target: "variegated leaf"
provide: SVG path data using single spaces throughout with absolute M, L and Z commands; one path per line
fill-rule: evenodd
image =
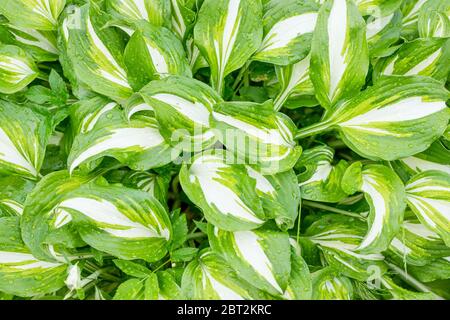
M 446 246 L 438 234 L 428 229 L 427 227 L 420 223 L 415 221 L 405 221 L 399 233 L 392 241 L 389 247 L 389 251 L 396 255 L 398 260 L 408 264 L 408 265 L 423 266 L 439 258 L 443 258 L 450 255 L 450 248 Z
M 291 262 L 289 237 L 287 233 L 279 231 L 275 228 L 265 227 L 256 230 L 229 232 L 210 225 L 208 231 L 208 237 L 213 251 L 223 256 L 229 264 L 241 277 L 249 282 L 254 286 L 271 294 L 277 296 L 282 296 L 287 288 L 291 270 Z
M 332 214 L 328 214 L 323 216 L 309 226 L 305 233 L 305 237 L 317 245 L 321 249 L 328 264 L 338 270 L 344 275 L 362 281 L 366 281 L 371 275 L 371 268 L 377 267 L 380 271 L 380 275 L 388 269 L 384 262 L 384 256 L 379 253 L 370 253 L 366 254 L 358 252 L 358 248 L 363 240 L 367 229 L 363 222 L 349 217 Z
M 365 254 L 378 253 L 387 249 L 391 241 L 400 229 L 403 219 L 406 203 L 406 197 L 403 184 L 401 180 L 391 168 L 381 165 L 376 164 L 366 165 L 361 168 L 361 163 L 357 162 L 348 168 L 343 180 L 342 185 L 345 191 L 352 193 L 357 190 L 363 192 L 366 200 L 371 208 L 368 217 L 368 222 L 369 228 L 363 240 L 356 249 L 359 252 Z
M 442 142 L 438 140 L 431 145 L 428 149 L 422 152 L 406 158 L 400 159 L 399 162 L 406 168 L 409 173 L 414 174 L 430 170 L 436 170 L 444 172 L 450 175 L 450 150 L 446 148 Z
M 421 38 L 434 38 L 432 37 L 446 38 L 450 37 L 450 18 L 448 14 L 443 10 L 439 11 L 433 8 L 425 8 L 419 12 L 418 25 L 419 34 Z M 449 7 L 450 10 L 450 4 Z
M 338 202 L 344 199 L 348 195 L 341 189 L 341 181 L 344 173 L 348 166 L 346 161 L 342 160 L 336 165 L 332 165 L 334 154 L 334 150 L 326 146 L 319 146 L 304 151 L 294 167 L 301 172 L 297 177 L 303 199 L 324 202 Z
M 71 224 L 69 223 L 72 219 L 71 215 L 66 211 L 59 208 L 58 205 L 74 190 L 95 178 L 95 176 L 80 176 L 75 174 L 71 177 L 67 171 L 58 171 L 47 175 L 40 181 L 28 196 L 25 203 L 21 221 L 22 239 L 35 257 L 45 260 L 54 260 L 55 256 L 51 246 L 58 245 L 71 248 L 85 245 Z
M 200 299 L 229 300 L 260 299 L 264 299 L 265 295 L 244 280 L 238 277 L 237 272 L 232 269 L 221 256 L 207 249 L 201 252 L 198 258 L 194 260 L 188 265 L 184 271 L 182 279 L 182 289 L 187 298 L 196 300 Z
M 151 82 L 143 88 L 140 92 L 146 103 L 153 108 L 157 119 L 161 126 L 161 133 L 168 143 L 175 147 L 183 149 L 189 152 L 196 151 L 200 151 L 214 144 L 217 140 L 213 132 L 210 128 L 210 115 L 215 104 L 222 101 L 221 97 L 211 88 L 205 84 L 195 79 L 179 76 L 170 76 L 160 80 Z
M 44 31 L 19 27 L 8 24 L 6 27 L 0 26 L 0 30 L 3 29 L 7 30 L 9 36 L 5 37 L 3 32 L 0 32 L 0 41 L 5 43 L 12 44 L 19 46 L 29 53 L 36 61 L 54 61 L 58 60 L 59 51 L 57 47 L 57 39 L 55 31 Z
M 146 171 L 131 171 L 126 175 L 122 178 L 122 184 L 128 187 L 141 190 L 146 192 L 158 200 L 164 205 L 167 203 L 168 191 L 169 186 L 170 178 L 162 175 Z
M 145 192 L 119 186 L 109 185 L 101 185 L 97 183 L 91 183 L 74 190 L 61 201 L 57 207 L 71 216 L 72 221 L 84 241 L 97 250 L 106 252 L 122 259 L 143 259 L 147 261 L 159 261 L 167 252 L 168 244 L 172 235 L 171 224 L 167 212 L 157 200 Z
M 161 166 L 171 162 L 178 155 L 164 140 L 160 133 L 158 124 L 155 118 L 144 116 L 136 116 L 128 121 L 121 110 L 117 109 L 107 110 L 115 107 L 114 103 L 103 104 L 94 112 L 89 114 L 84 117 L 81 123 L 84 127 L 80 133 L 75 137 L 68 159 L 68 166 L 70 173 L 81 165 L 93 168 L 89 164 L 96 160 L 106 156 L 112 157 L 125 164 L 135 170 L 147 170 L 151 168 Z
M 224 80 L 225 76 L 244 65 L 245 63 L 260 46 L 263 32 L 262 27 L 262 7 L 260 1 L 246 0 L 205 0 L 199 12 L 197 21 L 194 31 L 194 38 L 196 44 L 208 62 L 211 68 L 211 82 L 212 86 L 217 92 L 222 93 L 224 89 Z
M 128 73 L 130 82 L 135 90 L 139 90 L 150 81 L 166 77 L 170 75 L 179 75 L 189 77 L 193 76 L 182 45 L 178 38 L 170 31 L 161 27 L 155 27 L 148 23 L 143 21 L 136 22 L 137 29 L 133 34 L 127 44 L 124 54 L 124 58 Z
M 264 32 L 264 37 L 260 47 L 252 58 L 254 60 L 285 66 L 296 62 L 306 57 L 310 50 L 312 35 L 316 25 L 317 17 L 318 5 L 312 1 L 308 1 L 301 3 L 291 0 L 288 1 L 269 3 L 264 6 L 264 14 L 263 18 Z
M 397 11 L 386 16 L 378 17 L 369 17 L 366 23 L 366 36 L 371 58 L 383 57 L 391 55 L 397 48 L 396 44 L 400 38 L 401 30 L 401 11 Z
M 40 260 L 34 257 L 22 241 L 21 237 L 18 217 L 4 217 L 0 219 L 0 290 L 4 292 L 23 297 L 29 297 L 53 292 L 63 287 L 66 276 L 67 265 L 60 262 L 51 262 Z
M 352 0 L 327 0 L 320 9 L 316 27 L 312 41 L 311 56 L 311 78 L 316 91 L 316 96 L 322 106 L 328 110 L 332 109 L 338 101 L 349 97 L 357 93 L 364 84 L 369 64 L 369 58 L 366 37 L 366 30 L 364 20 Z
M 291 272 L 287 287 L 282 297 L 289 300 L 307 300 L 311 299 L 312 295 L 312 288 L 311 275 L 307 264 L 301 255 L 301 250 L 299 246 L 295 240 L 291 238 L 290 240 L 291 248 Z
M 263 208 L 267 217 L 273 218 L 280 229 L 285 231 L 292 228 L 297 217 L 301 198 L 300 197 L 300 189 L 298 188 L 297 179 L 293 170 L 291 170 L 273 175 L 263 175 L 249 166 L 247 166 L 247 171 L 249 176 L 256 180 L 256 190 L 262 202 Z
M 64 41 L 67 48 L 67 54 L 73 69 L 74 73 L 78 80 L 85 84 L 92 90 L 120 102 L 124 101 L 130 96 L 132 92 L 121 56 L 123 48 L 122 39 L 117 31 L 109 27 L 103 28 L 104 24 L 109 21 L 109 16 L 99 11 L 95 4 L 88 4 L 81 7 L 68 8 L 72 10 L 62 22 L 62 41 Z
M 37 77 L 39 71 L 31 57 L 22 49 L 13 45 L 5 45 L 0 43 L 0 93 L 12 94 L 23 89 Z
M 389 15 L 396 11 L 402 5 L 402 0 L 356 0 L 354 1 L 362 15 L 362 16 L 366 16 L 370 15 L 378 17 L 384 17 Z
M 408 272 L 417 279 L 422 282 L 429 282 L 437 280 L 445 280 L 450 278 L 450 257 L 443 258 L 437 259 L 424 266 L 408 266 Z
M 295 131 L 295 126 L 290 118 L 283 114 L 273 110 L 273 104 L 269 101 L 268 103 L 260 104 L 248 102 L 226 102 L 217 104 L 212 115 L 212 125 L 215 130 L 217 138 L 230 150 L 234 152 L 239 158 L 247 164 L 257 167 L 264 174 L 273 174 L 291 169 L 298 159 L 301 153 L 301 147 L 296 145 L 293 139 L 293 135 Z
M 0 9 L 0 13 L 4 15 L 14 25 L 19 27 L 36 29 L 41 30 L 52 30 L 56 29 L 57 22 L 59 15 L 62 11 L 66 3 L 66 0 L 3 0 Z
M 447 245 L 450 246 L 450 174 L 439 171 L 431 170 L 420 173 L 412 178 L 406 185 L 406 193 L 408 205 L 414 212 L 419 220 L 432 231 L 440 235 Z
M 376 160 L 394 160 L 407 157 L 426 150 L 434 141 L 442 135 L 446 128 L 450 117 L 450 111 L 444 102 L 450 97 L 448 91 L 436 80 L 427 77 L 415 76 L 391 76 L 381 78 L 377 83 L 349 101 L 341 105 L 334 114 L 328 117 L 324 121 L 300 130 L 295 137 L 301 138 L 329 130 L 333 128 L 340 130 L 342 139 L 353 150 L 366 158 Z
M 296 63 L 285 67 L 276 67 L 276 74 L 281 87 L 281 89 L 274 101 L 274 109 L 277 111 L 287 103 L 289 98 L 300 100 L 304 99 L 308 101 L 314 98 L 315 93 L 313 85 L 310 78 L 310 54 L 303 59 Z M 291 108 L 303 106 L 301 104 L 297 105 L 296 101 Z
M 181 185 L 183 190 L 194 204 L 201 208 L 205 216 L 206 220 L 224 230 L 235 231 L 249 230 L 257 228 L 263 224 L 266 219 L 266 215 L 263 210 L 262 202 L 256 189 L 256 180 L 252 178 L 248 175 L 247 168 L 242 164 L 235 164 L 233 155 L 223 150 L 209 150 L 195 156 L 191 159 L 190 164 L 183 164 L 179 176 Z
M 0 177 L 0 217 L 7 216 L 18 216 L 22 215 L 23 211 L 23 207 L 25 200 L 27 196 L 35 186 L 35 183 L 26 179 L 22 178 L 18 176 L 11 175 L 11 176 Z
M 375 67 L 374 76 L 375 81 L 381 76 L 386 75 L 404 75 L 408 76 L 415 75 L 429 76 L 441 81 L 446 81 L 448 75 L 450 70 L 450 39 L 442 38 L 431 38 L 429 39 L 418 39 L 403 45 L 396 54 L 388 58 L 379 61 Z
M 404 0 L 401 7 L 403 18 L 402 25 L 403 23 L 403 29 L 402 33 L 409 39 L 412 37 L 414 37 L 417 31 L 417 25 L 419 13 L 422 7 L 429 0 Z
M 6 101 L 0 100 L 0 172 L 19 174 L 25 177 L 33 179 L 37 178 L 44 159 L 45 150 L 51 133 L 51 124 L 48 116 L 36 112 L 27 106 L 20 106 Z
M 339 274 L 339 272 L 330 267 L 328 267 L 315 272 L 312 274 L 313 294 L 313 300 L 352 300 L 354 292 L 353 286 L 349 278 L 346 277 Z
M 171 23 L 170 16 L 171 18 L 171 9 L 170 0 L 107 0 L 106 3 L 107 11 L 116 18 L 119 19 L 127 20 L 128 22 L 133 21 L 145 20 L 156 26 L 162 26 L 169 27 Z

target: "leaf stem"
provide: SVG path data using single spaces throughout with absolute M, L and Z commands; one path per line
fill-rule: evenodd
M 303 200 L 302 203 L 304 205 L 311 208 L 316 208 L 325 210 L 336 213 L 341 214 L 355 218 L 365 221 L 365 218 L 359 214 L 340 209 L 319 203 L 311 201 L 305 200 Z
M 206 236 L 206 234 L 202 232 L 196 232 L 194 233 L 188 234 L 187 236 L 187 240 L 194 239 L 202 238 Z
M 323 132 L 330 129 L 329 128 L 334 124 L 328 121 L 323 121 L 325 122 L 320 122 L 304 128 L 298 130 L 295 136 L 295 139 L 301 139 L 315 135 Z

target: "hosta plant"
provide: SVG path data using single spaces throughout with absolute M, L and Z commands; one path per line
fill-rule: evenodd
M 450 91 L 450 1 L 443 0 L 4 0 L 0 3 L 0 299 L 158 300 L 209 299 L 325 300 L 450 299 Z

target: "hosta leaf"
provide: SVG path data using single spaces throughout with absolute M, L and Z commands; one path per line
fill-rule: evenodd
M 55 263 L 40 260 L 34 257 L 23 243 L 21 237 L 19 223 L 19 219 L 15 217 L 4 217 L 0 219 L 0 290 L 12 294 L 23 297 L 28 297 L 36 295 L 41 295 L 55 291 L 64 286 L 64 280 L 66 276 L 67 265 L 59 262 Z
M 72 178 L 67 171 L 58 171 L 47 175 L 40 181 L 29 195 L 26 200 L 21 221 L 22 236 L 23 240 L 34 256 L 40 259 L 50 260 L 54 259 L 51 248 L 52 245 L 63 245 L 69 247 L 83 246 L 84 242 L 79 237 L 71 224 L 71 215 L 57 206 L 73 191 L 78 188 L 83 184 L 88 182 L 94 177 L 73 175 Z
M 277 2 L 273 3 L 269 2 L 264 8 L 263 24 L 264 26 L 264 37 L 261 46 L 252 58 L 254 60 L 280 65 L 288 65 L 303 59 L 309 52 L 313 33 L 317 19 L 318 6 L 312 1 L 307 1 L 303 3 L 291 0 L 289 1 Z
M 170 181 L 170 178 L 165 176 L 150 172 L 144 171 L 132 171 L 123 178 L 121 182 L 126 186 L 144 191 L 148 193 L 153 197 L 159 200 L 163 204 L 167 203 L 168 185 Z
M 191 26 L 194 22 L 196 14 L 188 5 L 188 3 L 193 1 L 185 0 L 170 0 L 171 6 L 171 16 L 172 28 L 175 32 L 181 39 L 185 39 L 186 35 L 190 32 Z
M 433 8 L 424 8 L 420 11 L 418 21 L 418 26 L 419 34 L 421 38 L 429 38 L 438 37 L 445 38 L 450 37 L 450 19 L 444 10 L 440 11 L 436 10 Z
M 401 29 L 401 11 L 397 11 L 386 16 L 378 17 L 371 17 L 366 23 L 366 35 L 369 49 L 369 53 L 372 58 L 389 56 L 396 47 L 392 46 L 400 39 Z
M 276 67 L 276 72 L 278 80 L 280 83 L 281 89 L 274 101 L 274 108 L 277 112 L 286 103 L 289 98 L 300 98 L 304 97 L 306 99 L 313 97 L 315 93 L 313 85 L 310 78 L 310 54 L 303 59 L 296 63 L 285 67 Z M 294 107 L 300 107 L 300 105 Z
M 167 246 L 171 236 L 171 225 L 166 211 L 158 201 L 144 192 L 123 187 L 110 185 L 104 186 L 97 184 L 89 184 L 76 189 L 59 204 L 58 208 L 70 214 L 76 227 L 84 241 L 94 248 L 111 254 L 122 259 L 143 259 L 147 261 L 156 261 L 162 258 L 167 252 Z
M 442 142 L 438 140 L 431 145 L 428 149 L 422 152 L 406 158 L 400 159 L 399 162 L 404 166 L 405 166 L 410 173 L 414 174 L 430 170 L 436 170 L 444 172 L 450 175 L 450 150 L 446 148 Z
M 141 112 L 144 114 L 153 115 L 154 117 L 154 111 L 153 107 L 146 103 L 142 97 L 139 93 L 136 93 L 131 96 L 126 102 L 123 106 L 124 109 L 128 119 L 129 119 L 135 114 Z
M 45 149 L 51 133 L 51 125 L 49 117 L 36 112 L 26 106 L 20 106 L 6 101 L 0 100 L 0 172 L 19 174 L 29 178 L 37 178 L 44 159 Z
M 446 258 L 437 259 L 424 266 L 408 266 L 408 272 L 412 274 L 416 278 L 420 281 L 425 282 L 429 282 L 437 280 L 450 279 L 450 257 L 444 257 Z
M 148 23 L 141 21 L 136 23 L 138 29 L 134 32 L 129 41 L 125 50 L 124 58 L 128 73 L 130 82 L 136 90 L 139 90 L 151 80 L 159 79 L 172 74 L 190 77 L 193 76 L 182 45 L 178 38 L 170 31 L 161 27 L 155 27 Z
M 56 30 L 57 20 L 66 3 L 66 0 L 4 0 L 0 9 L 0 13 L 7 17 L 12 24 L 20 27 L 37 29 L 40 30 Z
M 170 17 L 171 11 L 170 0 L 107 0 L 106 3 L 107 11 L 116 18 L 131 21 L 146 20 L 156 26 L 170 26 Z
M 255 229 L 263 224 L 266 217 L 262 207 L 261 201 L 256 190 L 256 180 L 250 177 L 245 166 L 241 164 L 232 163 L 234 156 L 222 150 L 210 150 L 197 155 L 193 157 L 190 164 L 183 164 L 179 175 L 182 188 L 192 202 L 201 208 L 207 220 L 216 226 L 224 230 L 234 231 Z
M 362 169 L 359 177 L 354 174 L 350 174 L 356 166 L 357 169 L 361 164 L 355 163 L 349 168 L 344 177 L 343 185 L 347 186 L 343 190 L 349 189 L 348 186 L 354 184 L 357 190 L 363 192 L 366 200 L 370 206 L 370 211 L 368 217 L 368 221 L 369 229 L 365 237 L 357 249 L 357 251 L 365 254 L 376 253 L 386 250 L 391 241 L 400 229 L 403 219 L 404 211 L 406 206 L 404 186 L 400 179 L 393 170 L 386 166 L 374 164 L 370 165 L 365 165 Z
M 342 160 L 336 165 L 332 165 L 334 154 L 334 150 L 326 146 L 319 146 L 304 151 L 294 167 L 302 172 L 297 176 L 303 199 L 324 202 L 338 202 L 344 199 L 348 195 L 341 189 L 341 180 L 348 165 L 346 161 Z
M 226 102 L 215 105 L 212 117 L 214 129 L 218 138 L 228 149 L 233 151 L 247 163 L 256 167 L 264 174 L 273 174 L 291 169 L 293 167 L 301 153 L 301 147 L 296 145 L 293 139 L 293 134 L 295 130 L 295 126 L 290 118 L 283 114 L 274 111 L 271 102 L 262 104 L 247 102 Z
M 82 132 L 75 137 L 68 159 L 68 167 L 71 172 L 78 167 L 106 156 L 112 157 L 129 166 L 135 170 L 145 170 L 164 165 L 172 161 L 177 155 L 164 140 L 159 131 L 159 127 L 157 121 L 151 117 L 136 117 L 128 121 L 123 113 L 117 109 L 106 111 L 90 131 Z M 100 113 L 106 108 L 108 108 L 108 104 L 96 114 Z M 87 120 L 87 127 L 94 122 Z M 83 119 L 90 119 L 89 116 Z
M 406 192 L 408 205 L 414 212 L 420 221 L 432 231 L 440 235 L 447 245 L 450 246 L 450 174 L 439 171 L 431 170 L 420 173 L 412 178 L 406 185 Z
M 300 249 L 297 243 L 290 239 L 291 247 L 291 272 L 290 277 L 287 288 L 284 293 L 283 297 L 290 300 L 307 300 L 311 299 L 312 293 L 312 285 L 310 272 L 307 264 L 304 260 L 301 255 Z
M 380 272 L 380 276 L 387 268 L 383 261 L 385 257 L 379 253 L 362 254 L 357 252 L 358 247 L 363 240 L 366 232 L 366 228 L 363 222 L 350 218 L 333 214 L 333 215 L 328 214 L 323 216 L 308 227 L 305 233 L 309 240 L 319 246 L 327 262 L 337 270 L 339 270 L 342 274 L 360 281 L 366 281 L 371 275 L 371 270 L 376 267 Z
M 327 0 L 320 9 L 316 27 L 312 41 L 311 56 L 311 78 L 316 91 L 316 97 L 324 108 L 331 109 L 339 100 L 347 98 L 358 92 L 364 83 L 369 63 L 366 37 L 365 24 L 355 4 L 349 0 Z
M 403 0 L 356 0 L 354 1 L 362 15 L 363 16 L 371 15 L 379 17 L 383 17 L 391 14 L 399 8 Z
M 5 43 L 12 44 L 22 47 L 25 50 L 37 61 L 53 61 L 58 60 L 59 51 L 57 45 L 56 33 L 52 31 L 44 31 L 10 25 L 0 28 L 0 30 L 9 30 L 7 31 L 9 36 L 5 37 L 2 31 L 0 31 L 0 40 Z
M 256 191 L 261 199 L 263 208 L 267 216 L 273 218 L 280 229 L 287 230 L 292 228 L 298 215 L 300 200 L 300 191 L 297 183 L 297 179 L 293 170 L 291 170 L 273 175 L 262 176 L 262 174 L 248 166 L 247 167 L 247 171 L 249 176 L 256 180 Z
M 403 288 L 395 283 L 394 281 L 387 277 L 384 277 L 381 282 L 383 285 L 389 292 L 392 295 L 392 299 L 397 300 L 432 300 L 436 299 L 436 295 L 431 292 L 417 292 L 408 290 Z
M 199 12 L 197 21 L 194 31 L 194 38 L 196 44 L 208 62 L 211 68 L 211 81 L 212 87 L 222 94 L 224 87 L 224 79 L 226 75 L 241 67 L 260 46 L 263 32 L 262 27 L 262 7 L 260 1 L 244 0 L 205 0 Z
M 22 215 L 23 211 L 23 207 L 26 198 L 36 184 L 26 179 L 13 175 L 11 176 L 0 177 L 0 217 L 5 216 L 18 216 Z
M 375 160 L 394 160 L 407 157 L 426 150 L 445 130 L 450 116 L 450 112 L 445 103 L 449 96 L 448 92 L 438 81 L 426 77 L 414 76 L 392 76 L 381 78 L 377 83 L 338 108 L 338 110 L 325 121 L 301 130 L 297 135 L 298 138 L 333 128 L 339 129 L 344 142 L 353 150 L 364 157 Z
M 156 118 L 161 126 L 161 133 L 168 143 L 181 148 L 189 152 L 196 151 L 200 151 L 210 146 L 217 140 L 210 128 L 210 115 L 214 104 L 223 101 L 215 91 L 203 83 L 197 80 L 185 77 L 177 76 L 170 76 L 160 80 L 151 82 L 143 88 L 140 92 L 145 102 L 153 108 L 155 112 Z
M 21 90 L 36 78 L 38 74 L 38 70 L 32 58 L 22 49 L 16 46 L 10 45 L 4 45 L 0 43 L 0 93 L 11 94 Z
M 333 269 L 329 267 L 318 271 L 312 274 L 313 294 L 313 300 L 351 300 L 353 297 L 353 286 L 349 278 L 343 276 Z
M 232 268 L 237 272 L 239 276 L 251 283 L 252 285 L 273 295 L 283 295 L 287 287 L 291 270 L 290 249 L 289 237 L 287 233 L 278 230 L 274 228 L 266 227 L 250 231 L 243 231 L 229 232 L 210 225 L 208 232 L 208 237 L 213 250 L 222 255 Z
M 402 25 L 403 23 L 403 29 L 402 33 L 409 39 L 412 37 L 414 37 L 417 31 L 417 24 L 419 13 L 422 7 L 429 0 L 404 0 L 401 7 L 403 18 Z
M 264 299 L 264 294 L 243 280 L 238 277 L 239 273 L 230 268 L 223 258 L 219 255 L 209 250 L 203 250 L 197 259 L 191 262 L 186 268 L 183 274 L 182 283 L 182 290 L 188 299 L 240 300 L 247 299 Z
M 403 224 L 402 229 L 392 241 L 389 248 L 397 257 L 405 263 L 416 266 L 423 266 L 439 258 L 442 258 L 450 255 L 450 248 L 445 245 L 439 235 L 430 230 L 425 226 L 420 223 L 413 221 L 405 221 Z
M 120 102 L 128 98 L 132 92 L 122 60 L 121 53 L 123 49 L 122 39 L 117 31 L 111 28 L 103 28 L 104 24 L 108 21 L 109 17 L 97 9 L 94 4 L 91 5 L 87 4 L 80 8 L 75 7 L 73 13 L 69 14 L 64 20 L 62 24 L 63 39 L 67 44 L 67 53 L 72 65 L 76 77 L 94 91 L 107 96 Z
M 381 61 L 376 65 L 374 74 L 375 80 L 382 75 L 404 75 L 408 76 L 415 75 L 429 76 L 441 81 L 446 81 L 450 68 L 450 40 L 445 38 L 431 38 L 429 39 L 417 39 L 402 46 L 398 52 L 394 55 Z

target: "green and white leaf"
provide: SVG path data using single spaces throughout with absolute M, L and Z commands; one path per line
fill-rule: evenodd
M 387 267 L 384 262 L 384 256 L 379 253 L 370 253 L 366 254 L 358 252 L 358 248 L 361 244 L 367 231 L 366 227 L 362 221 L 344 216 L 333 214 L 328 214 L 323 216 L 309 226 L 305 233 L 306 237 L 320 248 L 328 264 L 341 272 L 345 276 L 361 281 L 365 281 L 371 277 L 373 268 L 378 268 L 380 275 L 386 271 Z
M 23 206 L 25 202 L 27 196 L 35 186 L 35 183 L 19 176 L 11 175 L 11 176 L 0 177 L 0 217 L 7 216 L 18 216 L 22 215 L 23 211 Z
M 318 100 L 325 109 L 331 110 L 339 100 L 345 99 L 357 93 L 364 84 L 369 64 L 369 59 L 365 23 L 353 1 L 349 0 L 327 0 L 320 9 L 312 42 L 310 75 L 316 91 L 316 96 Z
M 109 108 L 113 105 L 110 102 L 98 110 L 95 116 L 90 115 L 85 117 L 88 130 L 90 124 L 94 124 L 96 115 L 99 117 L 94 126 L 88 131 L 81 132 L 75 137 L 68 158 L 68 167 L 70 172 L 81 166 L 87 169 L 92 169 L 92 162 L 106 156 L 115 158 L 120 162 L 127 165 L 134 170 L 147 170 L 151 168 L 162 166 L 170 162 L 179 155 L 168 145 L 160 133 L 158 123 L 154 117 L 136 116 L 128 121 L 122 111 L 116 108 L 103 113 L 101 111 Z
M 0 172 L 11 174 L 18 174 L 28 178 L 35 179 L 39 176 L 40 169 L 44 160 L 45 151 L 51 132 L 51 125 L 49 117 L 34 111 L 26 105 L 20 106 L 0 99 Z
M 418 21 L 418 26 L 419 34 L 421 38 L 431 38 L 435 37 L 446 38 L 450 37 L 450 19 L 447 13 L 443 10 L 439 11 L 433 8 L 424 8 L 420 11 Z
M 310 54 L 303 59 L 296 63 L 288 66 L 282 67 L 278 66 L 275 68 L 277 77 L 281 87 L 280 91 L 274 100 L 274 108 L 277 112 L 287 102 L 289 98 L 295 98 L 300 99 L 304 96 L 305 99 L 310 99 L 314 97 L 315 93 L 313 85 L 310 78 Z
M 153 115 L 154 117 L 154 111 L 153 107 L 146 103 L 142 97 L 139 93 L 136 93 L 131 96 L 126 102 L 123 106 L 125 113 L 126 114 L 128 119 L 132 119 L 131 118 L 134 114 L 142 112 L 142 114 Z
M 207 221 L 224 230 L 233 231 L 239 231 L 255 229 L 262 225 L 266 219 L 266 214 L 263 209 L 262 202 L 256 189 L 257 183 L 255 179 L 250 177 L 245 165 L 234 162 L 234 155 L 222 150 L 209 150 L 194 156 L 191 160 L 189 164 L 183 164 L 179 176 L 180 182 L 184 192 L 194 204 L 201 208 Z
M 342 160 L 336 165 L 332 165 L 334 154 L 334 150 L 326 146 L 318 146 L 304 151 L 294 167 L 301 172 L 298 176 L 298 184 L 300 187 L 302 198 L 305 199 L 315 201 L 337 203 L 348 196 L 341 188 L 341 180 L 348 165 L 346 161 Z
M 173 33 L 166 29 L 161 27 L 156 27 L 144 21 L 139 21 L 135 23 L 137 29 L 129 40 L 124 53 L 124 60 L 127 67 L 128 77 L 130 82 L 136 90 L 140 89 L 150 81 L 166 77 L 170 75 L 178 75 L 191 77 L 192 73 L 181 42 Z
M 439 139 L 426 150 L 422 152 L 406 158 L 400 159 L 399 162 L 413 175 L 424 171 L 433 170 L 441 171 L 450 174 L 450 150 L 445 147 L 443 143 Z
M 273 110 L 273 105 L 271 101 L 261 104 L 249 102 L 226 102 L 217 104 L 212 115 L 212 125 L 215 130 L 218 140 L 224 144 L 228 149 L 232 151 L 247 164 L 254 166 L 263 174 L 273 174 L 291 169 L 297 161 L 301 153 L 301 147 L 296 145 L 293 139 L 296 128 L 294 124 L 290 118 L 283 114 Z
M 145 102 L 153 108 L 156 118 L 160 125 L 161 134 L 167 142 L 178 149 L 180 148 L 188 152 L 200 151 L 214 144 L 217 140 L 211 128 L 210 117 L 214 105 L 222 101 L 221 97 L 211 88 L 198 80 L 186 77 L 178 76 L 170 76 L 160 80 L 152 81 L 141 90 L 140 92 Z
M 391 76 L 382 78 L 374 85 L 340 106 L 334 113 L 323 121 L 299 131 L 296 137 L 300 138 L 335 128 L 340 131 L 341 137 L 349 148 L 366 158 L 374 160 L 395 160 L 411 156 L 425 150 L 445 132 L 450 116 L 450 112 L 445 103 L 449 97 L 448 91 L 436 80 L 427 77 L 415 76 Z
M 30 55 L 28 55 L 22 48 L 12 45 L 5 45 L 0 43 L 0 93 L 12 94 L 23 89 L 37 77 L 39 71 Z
M 397 11 L 386 16 L 376 17 L 369 17 L 366 23 L 366 36 L 369 49 L 370 58 L 375 58 L 389 56 L 399 47 L 396 44 L 400 38 L 402 25 L 401 22 L 402 17 L 400 11 Z
M 217 92 L 222 93 L 224 89 L 224 78 L 233 71 L 242 67 L 245 63 L 260 46 L 263 34 L 262 21 L 262 6 L 260 1 L 246 0 L 205 0 L 202 5 L 198 15 L 194 31 L 195 43 L 207 61 L 211 68 L 211 85 Z
M 393 170 L 387 166 L 375 164 L 366 165 L 361 168 L 361 163 L 354 163 L 348 169 L 344 177 L 342 184 L 346 192 L 351 193 L 357 190 L 363 192 L 366 200 L 370 206 L 370 210 L 367 221 L 369 228 L 363 240 L 356 249 L 359 252 L 365 254 L 378 253 L 387 249 L 391 241 L 400 230 L 406 205 L 406 198 L 403 183 Z M 357 173 L 360 169 L 360 174 Z
M 264 37 L 260 47 L 251 59 L 271 64 L 286 66 L 305 58 L 310 50 L 312 35 L 316 25 L 317 17 L 318 5 L 312 1 L 308 1 L 301 3 L 290 0 L 288 1 L 269 3 L 264 6 L 263 24 L 264 26 Z
M 307 300 L 311 299 L 312 295 L 312 285 L 311 276 L 308 265 L 302 257 L 299 245 L 297 244 L 295 240 L 291 238 L 290 240 L 291 248 L 291 272 L 289 280 L 288 285 L 283 295 L 284 298 L 290 300 Z
M 81 7 L 73 7 L 73 13 L 67 15 L 62 24 L 62 35 L 67 47 L 67 54 L 77 78 L 92 90 L 119 102 L 126 100 L 132 93 L 132 91 L 122 58 L 123 45 L 121 36 L 115 29 L 107 27 L 103 28 L 104 24 L 108 22 L 109 16 L 99 11 L 94 4 L 88 4 Z
M 37 61 L 54 61 L 58 60 L 59 50 L 57 46 L 57 39 L 55 31 L 45 31 L 19 27 L 10 24 L 6 26 L 10 35 L 10 39 L 0 39 L 5 43 L 10 43 L 21 47 L 28 52 Z
M 207 249 L 200 253 L 199 257 L 193 261 L 185 268 L 182 279 L 182 289 L 185 295 L 188 299 L 201 300 L 209 299 L 218 300 L 227 300 L 264 299 L 265 295 L 242 279 L 238 277 L 238 273 L 231 268 L 221 256 Z
M 441 81 L 446 81 L 448 75 L 450 70 L 450 40 L 445 38 L 429 38 L 427 39 L 418 39 L 407 43 L 402 46 L 397 53 L 388 58 L 379 61 L 375 67 L 374 74 L 374 80 L 384 75 L 404 75 L 409 76 L 416 75 L 429 76 Z
M 64 282 L 67 272 L 67 265 L 60 262 L 48 262 L 35 258 L 21 240 L 21 237 L 18 217 L 4 217 L 0 219 L 0 290 L 4 292 L 22 297 L 29 297 L 37 295 L 42 295 L 56 291 L 64 286 Z
M 256 230 L 229 232 L 210 225 L 208 231 L 208 237 L 213 251 L 221 255 L 238 274 L 241 277 L 256 287 L 269 293 L 275 296 L 282 296 L 287 288 L 291 271 L 291 247 L 288 233 L 279 231 L 275 228 L 265 227 Z
M 295 220 L 297 219 L 301 198 L 295 173 L 292 169 L 284 172 L 273 175 L 268 175 L 264 176 L 260 173 L 249 166 L 247 166 L 248 175 L 252 178 L 256 180 L 256 190 L 262 202 L 262 205 L 267 217 L 274 218 L 277 225 L 281 230 L 285 231 L 294 227 Z
M 420 173 L 412 178 L 406 185 L 406 193 L 408 205 L 420 221 L 432 231 L 438 234 L 449 247 L 450 241 L 450 174 L 440 171 L 431 170 Z
M 145 20 L 156 26 L 162 26 L 169 27 L 170 25 L 171 9 L 170 0 L 107 0 L 106 3 L 107 11 L 113 16 L 118 19 L 122 19 L 128 21 L 128 22 L 133 21 Z
M 172 233 L 171 224 L 167 212 L 157 200 L 145 192 L 115 185 L 101 185 L 97 183 L 91 183 L 80 187 L 72 192 L 59 203 L 58 208 L 70 214 L 72 220 L 82 239 L 92 247 L 126 260 L 143 259 L 150 262 L 159 260 L 165 256 Z
M 312 274 L 313 295 L 313 300 L 352 300 L 354 292 L 353 286 L 349 278 L 341 275 L 337 271 L 330 267 L 328 267 L 317 271 Z
M 57 25 L 57 21 L 60 14 L 63 10 L 67 0 L 4 0 L 0 9 L 0 13 L 4 15 L 12 24 L 19 27 L 36 29 L 41 30 L 55 30 Z

